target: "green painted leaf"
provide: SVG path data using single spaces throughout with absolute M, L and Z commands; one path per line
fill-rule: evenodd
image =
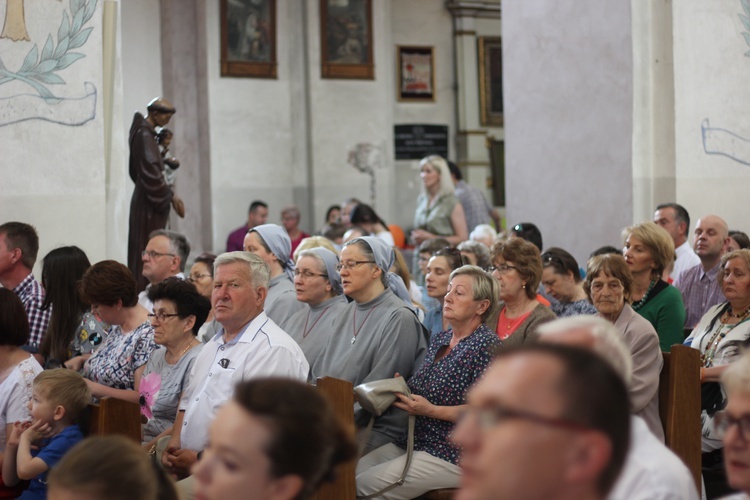
M 94 28 L 88 28 L 83 30 L 70 39 L 69 49 L 77 48 L 83 45 L 87 40 Z
M 54 44 L 50 33 L 48 37 L 41 54 L 40 61 L 44 61 L 49 59 L 52 57 L 54 50 Z
M 748 17 L 741 14 L 738 14 L 738 16 L 742 22 L 746 30 L 750 31 L 750 19 L 748 19 Z
M 64 11 L 62 20 L 60 26 L 58 30 L 58 42 L 62 39 L 67 37 L 70 31 L 70 24 L 68 15 L 66 10 Z
M 74 14 L 80 10 L 83 3 L 83 0 L 70 0 L 70 9 L 73 14 Z
M 742 5 L 743 9 L 748 16 L 750 16 L 750 1 L 746 0 L 740 0 Z
M 58 59 L 67 52 L 69 46 L 70 38 L 67 36 L 60 40 L 56 49 L 53 58 Z
M 6 68 L 1 58 L 0 59 L 0 71 L 5 70 Z
M 57 66 L 58 61 L 53 59 L 51 60 L 42 61 L 33 69 L 32 73 L 41 74 L 49 72 L 55 69 Z
M 84 54 L 71 52 L 64 55 L 59 59 L 56 68 L 57 70 L 66 68 L 72 64 L 79 59 L 85 57 Z
M 83 24 L 87 23 L 92 17 L 96 9 L 97 4 L 99 0 L 88 0 L 88 4 L 87 2 L 84 13 L 84 19 Z
M 74 15 L 71 28 L 71 35 L 74 35 L 78 33 L 82 27 L 84 11 L 79 9 Z
M 17 71 L 20 73 L 28 71 L 36 65 L 38 58 L 38 49 L 36 45 L 34 45 L 25 58 L 20 69 Z
M 750 46 L 750 33 L 745 33 L 743 32 L 742 34 L 747 44 Z
M 45 84 L 64 84 L 66 83 L 61 77 L 54 73 L 47 73 L 43 74 L 33 75 L 30 77 Z

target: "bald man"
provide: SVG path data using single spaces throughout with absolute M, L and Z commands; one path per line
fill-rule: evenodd
M 696 224 L 694 234 L 694 249 L 700 260 L 699 264 L 687 270 L 673 283 L 681 292 L 686 311 L 686 328 L 693 328 L 707 311 L 715 305 L 726 301 L 717 278 L 720 271 L 721 256 L 727 251 L 729 242 L 729 232 L 727 223 L 721 218 L 715 215 L 707 215 L 699 219 Z

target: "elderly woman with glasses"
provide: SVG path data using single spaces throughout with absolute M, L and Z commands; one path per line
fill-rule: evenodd
M 141 413 L 148 420 L 143 429 L 143 444 L 150 449 L 160 437 L 170 435 L 182 393 L 187 384 L 192 367 L 202 345 L 196 336 L 211 308 L 210 301 L 200 293 L 191 283 L 172 276 L 148 289 L 148 297 L 154 305 L 154 312 L 149 315 L 153 329 L 154 342 L 163 348 L 155 350 L 149 358 L 139 386 Z
M 325 348 L 313 366 L 312 371 L 315 377 L 330 376 L 350 381 L 356 386 L 364 382 L 390 378 L 397 372 L 408 379 L 423 356 L 426 346 L 426 334 L 414 311 L 410 306 L 410 299 L 400 278 L 388 272 L 394 261 L 394 251 L 382 239 L 375 237 L 361 237 L 349 242 L 343 247 L 339 267 L 343 290 L 353 301 L 344 307 L 338 316 Z M 407 418 L 402 411 L 392 408 L 376 419 L 373 430 L 365 449 L 368 452 L 399 437 L 406 424 Z M 370 414 L 362 410 L 355 412 L 355 421 L 359 427 L 366 427 L 370 420 Z M 400 288 L 405 297 L 393 293 Z
M 106 323 L 112 325 L 105 340 L 93 354 L 74 357 L 65 363 L 67 368 L 81 370 L 94 397 L 113 397 L 134 402 L 139 402 L 139 388 L 146 363 L 156 347 L 153 340 L 154 330 L 148 318 L 148 311 L 138 304 L 135 279 L 129 269 L 116 261 L 108 260 L 93 265 L 84 274 L 81 281 L 81 293 L 85 300 L 92 305 L 92 310 Z
M 429 308 L 426 314 L 423 323 L 432 336 L 442 331 L 449 329 L 447 321 L 443 316 L 443 311 L 444 299 L 448 291 L 450 281 L 451 273 L 466 263 L 462 255 L 457 249 L 450 247 L 446 247 L 436 252 L 429 260 L 426 268 L 425 285 L 427 295 L 437 301 L 437 306 Z
M 586 314 L 593 314 L 597 312 L 593 305 L 589 302 L 586 293 L 583 288 L 583 283 L 577 261 L 570 253 L 560 248 L 552 247 L 542 254 L 543 269 L 542 280 L 546 293 L 555 298 L 556 302 L 552 304 L 551 309 L 559 317 L 565 317 Z
M 488 327 L 495 331 L 507 346 L 518 345 L 536 340 L 536 330 L 539 325 L 555 319 L 555 314 L 546 306 L 537 300 L 537 291 L 542 273 L 542 264 L 539 249 L 532 243 L 518 237 L 513 237 L 495 243 L 491 250 L 492 265 L 490 269 L 493 276 L 498 280 L 500 287 L 500 304 L 499 311 L 488 318 Z
M 325 248 L 303 249 L 299 254 L 296 265 L 294 283 L 298 301 L 308 306 L 294 314 L 285 325 L 285 330 L 300 346 L 310 366 L 314 364 L 325 347 L 335 322 L 348 302 L 342 294 L 341 278 L 336 267 L 339 261 L 335 253 Z
M 736 496 L 730 496 L 724 498 L 740 500 L 750 498 L 750 353 L 746 352 L 735 362 L 724 371 L 720 377 L 722 387 L 726 394 L 727 404 L 723 411 L 716 413 L 713 421 L 715 436 L 723 442 L 723 455 L 727 481 L 730 487 L 743 493 Z M 710 493 L 710 484 L 707 479 L 707 489 Z
M 266 314 L 278 325 L 284 328 L 287 320 L 295 313 L 303 309 L 304 305 L 297 301 L 293 282 L 294 272 L 294 264 L 290 258 L 292 251 L 292 242 L 285 229 L 275 224 L 265 224 L 252 228 L 246 236 L 244 242 L 244 250 L 256 254 L 271 268 L 271 278 L 264 307 Z
M 466 391 L 484 373 L 501 341 L 484 323 L 497 304 L 499 296 L 498 285 L 494 278 L 478 267 L 467 265 L 452 271 L 449 276 L 448 291 L 444 298 L 444 316 L 450 326 L 432 337 L 425 359 L 408 383 L 413 398 L 400 395 L 394 406 L 415 416 L 414 447 L 412 462 L 403 485 L 388 492 L 387 498 L 415 498 L 432 489 L 458 487 L 460 476 L 458 464 L 459 448 L 449 442 L 449 437 L 462 410 L 466 408 Z M 407 443 L 406 435 L 402 435 L 395 443 L 387 444 L 363 457 L 357 466 L 357 480 L 358 496 L 372 495 L 398 480 L 404 469 L 404 456 Z
M 663 440 L 664 434 L 659 415 L 658 400 L 659 377 L 663 363 L 658 337 L 654 328 L 647 320 L 635 312 L 629 304 L 633 280 L 628 266 L 622 256 L 614 254 L 603 254 L 589 259 L 584 289 L 597 311 L 597 315 L 613 323 L 620 333 L 631 353 L 633 365 L 632 377 L 629 390 L 631 397 L 632 412 L 643 418 L 656 437 Z
M 195 258 L 186 281 L 193 283 L 199 293 L 210 301 L 213 289 L 213 265 L 216 258 L 216 254 L 205 252 Z M 207 317 L 200 328 L 197 335 L 198 340 L 205 343 L 215 335 L 219 330 L 221 326 L 213 317 L 213 310 L 210 309 Z

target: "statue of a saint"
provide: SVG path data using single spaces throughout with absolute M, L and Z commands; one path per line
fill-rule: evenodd
M 179 217 L 184 217 L 184 204 L 167 182 L 164 173 L 164 164 L 157 140 L 157 128 L 166 127 L 176 110 L 166 99 L 156 98 L 149 103 L 147 118 L 137 111 L 134 116 L 130 131 L 129 142 L 130 149 L 129 174 L 135 185 L 130 208 L 128 251 L 128 265 L 137 281 L 140 289 L 144 288 L 147 281 L 142 275 L 142 264 L 141 253 L 146 247 L 149 235 L 152 231 L 166 228 L 171 205 Z

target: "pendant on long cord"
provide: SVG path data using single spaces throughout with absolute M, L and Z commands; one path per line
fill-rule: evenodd
M 350 344 L 353 346 L 355 344 L 356 340 L 356 336 L 353 336 L 351 339 Z

